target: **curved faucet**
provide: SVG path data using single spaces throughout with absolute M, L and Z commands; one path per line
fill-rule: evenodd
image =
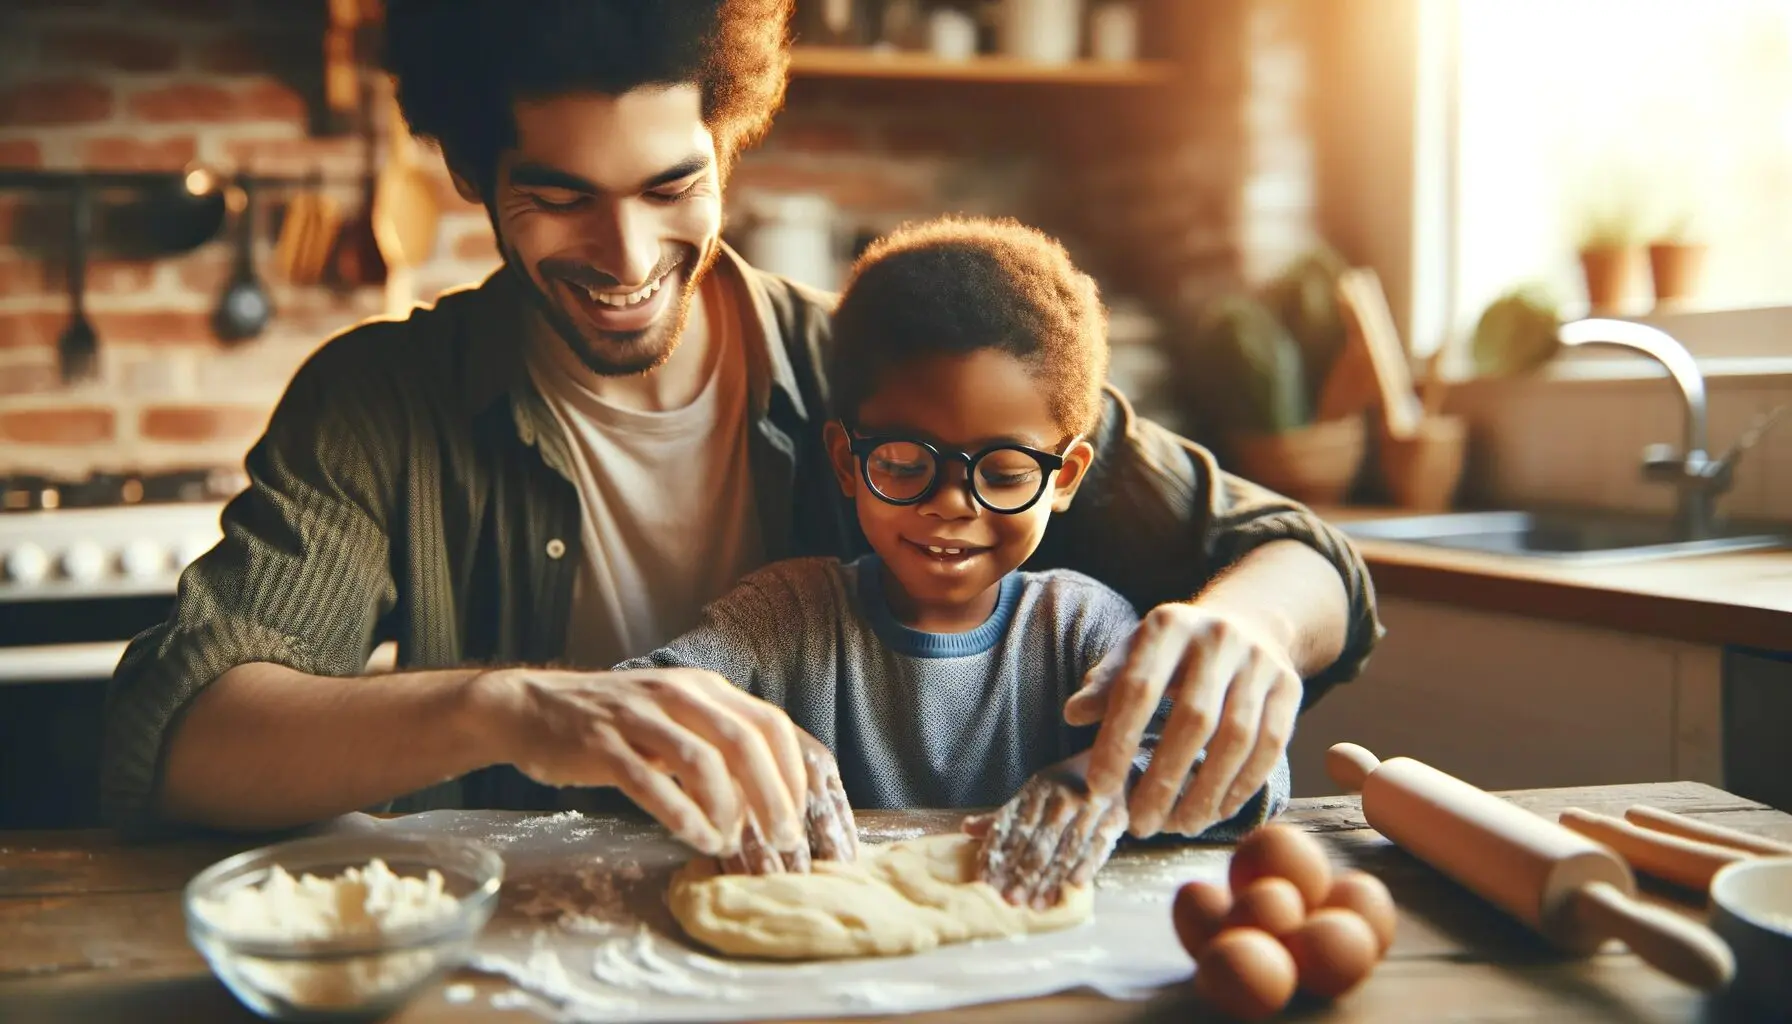
M 1613 319 L 1584 319 L 1563 325 L 1559 331 L 1559 339 L 1564 346 L 1603 344 L 1628 348 L 1650 356 L 1663 366 L 1680 388 L 1684 402 L 1685 432 L 1684 451 L 1688 457 L 1707 455 L 1707 405 L 1704 379 L 1694 359 L 1684 346 L 1664 331 L 1643 324 Z
M 1560 327 L 1558 337 L 1563 345 L 1572 347 L 1600 344 L 1629 348 L 1652 358 L 1662 365 L 1680 389 L 1684 406 L 1684 443 L 1677 454 L 1667 445 L 1650 445 L 1643 455 L 1645 477 L 1675 483 L 1679 493 L 1679 519 L 1688 539 L 1708 539 L 1714 526 L 1716 498 L 1730 487 L 1732 466 L 1742 451 L 1734 449 L 1719 460 L 1712 460 L 1707 450 L 1707 406 L 1705 382 L 1695 360 L 1684 346 L 1670 335 L 1654 327 L 1628 321 L 1594 318 L 1571 322 Z

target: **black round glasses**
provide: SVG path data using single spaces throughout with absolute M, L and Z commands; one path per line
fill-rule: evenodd
M 1016 443 L 999 443 L 971 453 L 945 449 L 921 439 L 886 435 L 862 436 L 845 424 L 851 451 L 857 457 L 864 482 L 876 497 L 892 505 L 915 505 L 935 495 L 945 475 L 943 468 L 952 462 L 963 463 L 969 490 L 976 503 L 997 514 L 1018 514 L 1032 507 L 1045 492 L 1052 475 L 1066 463 L 1063 455 L 1042 451 Z M 1066 453 L 1079 439 L 1073 437 L 1064 449 Z

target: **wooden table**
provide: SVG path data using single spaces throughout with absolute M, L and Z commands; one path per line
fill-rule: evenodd
M 0 832 L 0 1021 L 16 1024 L 41 1021 L 223 1022 L 256 1020 L 213 977 L 184 936 L 179 890 L 195 871 L 249 844 L 211 841 L 128 847 L 103 832 Z M 1565 961 L 1497 912 L 1395 848 L 1366 826 L 1355 798 L 1298 799 L 1285 819 L 1319 834 L 1338 863 L 1363 867 L 1386 880 L 1402 909 L 1398 938 L 1386 961 L 1366 984 L 1334 1006 L 1290 1011 L 1290 1019 L 1352 1022 L 1447 1021 L 1707 1021 L 1752 1019 L 1745 1013 L 1689 990 L 1621 950 L 1580 961 Z M 1792 841 L 1792 816 L 1694 782 L 1517 792 L 1508 797 L 1548 817 L 1571 805 L 1615 814 L 1639 802 Z M 917 1019 L 993 1024 L 1210 1020 L 1180 985 L 1148 1003 L 1122 1003 L 1078 993 L 929 1015 Z M 480 980 L 481 998 L 459 1005 L 447 1004 L 440 989 L 417 998 L 396 1020 L 528 1024 L 528 1014 L 493 1010 L 484 996 L 501 988 L 501 982 Z M 956 816 L 940 813 L 866 812 L 865 824 L 950 826 Z M 1697 917 L 1704 909 L 1686 895 L 1649 887 L 1648 896 Z M 1119 856 L 1150 856 L 1128 849 Z

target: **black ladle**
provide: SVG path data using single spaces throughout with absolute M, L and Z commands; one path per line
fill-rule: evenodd
M 58 340 L 58 354 L 61 373 L 65 382 L 73 383 L 93 378 L 97 375 L 98 338 L 84 312 L 84 287 L 88 245 L 91 233 L 92 199 L 88 183 L 77 179 L 72 186 L 71 207 L 71 246 L 68 273 L 68 286 L 71 302 L 71 318 Z
M 233 275 L 222 295 L 214 320 L 214 327 L 218 337 L 229 344 L 257 337 L 266 327 L 272 315 L 272 303 L 268 292 L 256 273 L 253 252 L 255 238 L 257 209 L 254 188 L 249 179 L 243 178 L 238 186 L 242 189 L 243 205 L 240 216 L 235 265 Z

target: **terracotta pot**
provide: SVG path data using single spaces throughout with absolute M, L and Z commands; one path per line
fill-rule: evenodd
M 1647 248 L 1655 299 L 1658 304 L 1676 302 L 1693 297 L 1698 290 L 1707 247 L 1701 244 L 1667 243 L 1654 243 Z
M 1581 250 L 1579 254 L 1590 309 L 1595 312 L 1605 312 L 1617 308 L 1626 296 L 1632 282 L 1640 268 L 1642 252 L 1637 248 L 1632 246 L 1600 246 Z
M 1422 419 L 1413 435 L 1407 438 L 1395 438 L 1384 431 L 1379 438 L 1381 470 L 1393 501 L 1398 507 L 1419 511 L 1443 511 L 1451 508 L 1464 470 L 1468 433 L 1466 420 L 1457 416 L 1432 416 Z
M 1245 478 L 1302 503 L 1312 505 L 1334 505 L 1343 502 L 1362 465 L 1366 442 L 1366 431 L 1361 417 L 1352 417 L 1317 423 L 1286 432 L 1267 434 L 1231 434 L 1226 441 L 1235 463 L 1231 468 Z

